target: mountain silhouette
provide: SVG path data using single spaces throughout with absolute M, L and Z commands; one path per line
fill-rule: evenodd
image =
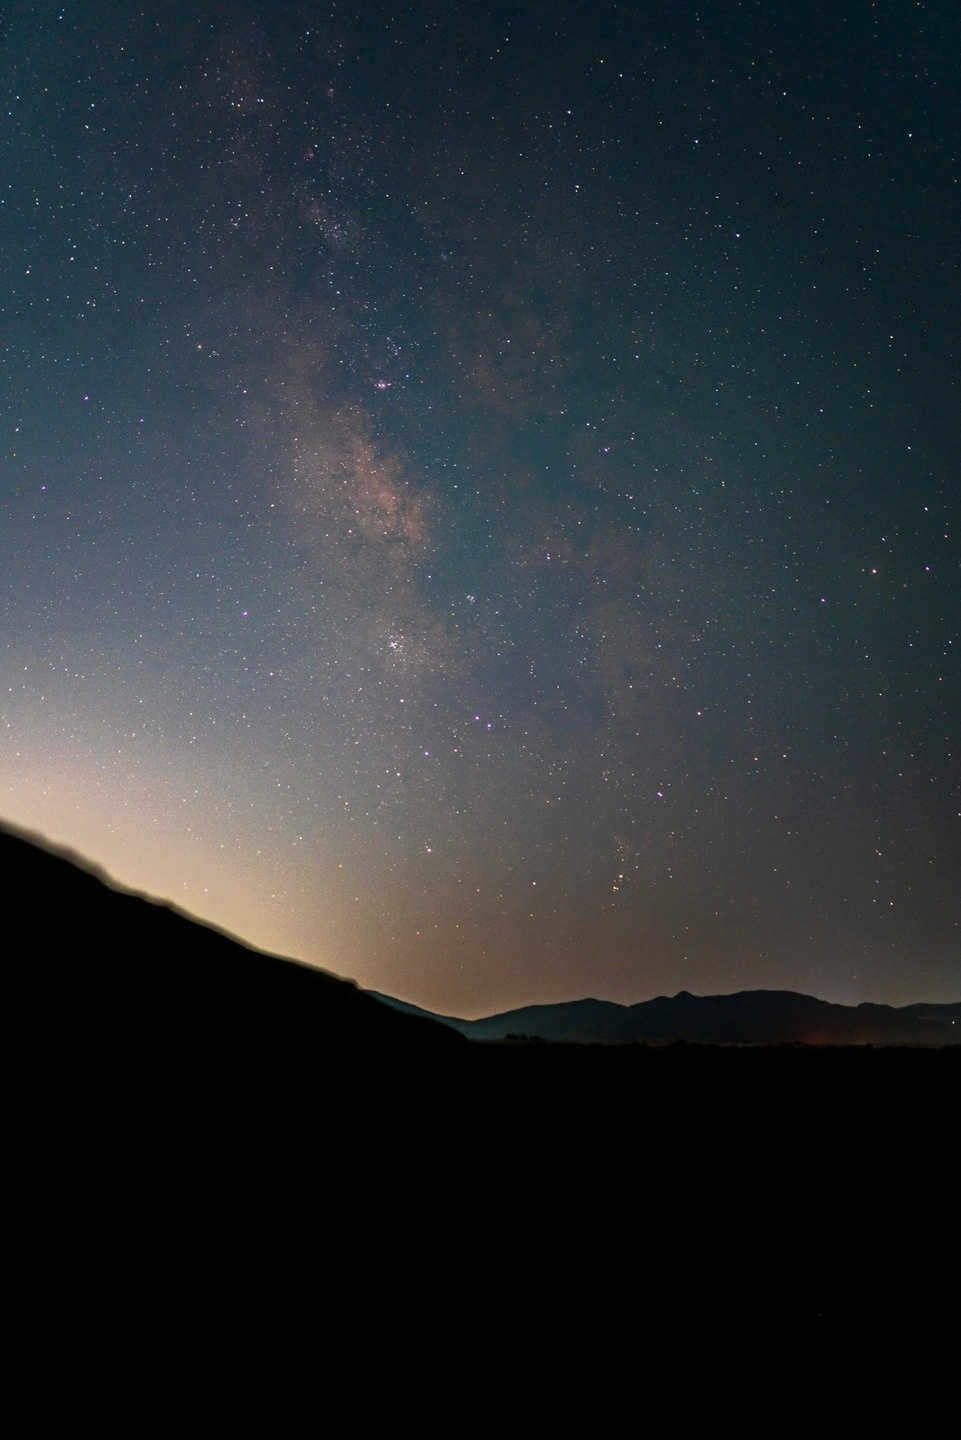
M 556 1042 L 684 1042 L 719 1045 L 775 1045 L 789 1043 L 819 1046 L 941 1046 L 961 1044 L 961 1004 L 918 1004 L 900 1008 L 868 1003 L 853 1007 L 837 1005 L 795 992 L 758 990 L 725 995 L 698 997 L 685 991 L 629 1006 L 594 999 L 524 1007 L 473 1021 L 438 1015 L 433 1017 L 472 1040 L 496 1040 L 521 1036 Z M 426 1018 L 432 1013 L 379 994 L 376 998 L 397 1011 Z
M 429 1011 L 378 992 L 368 992 L 390 1008 L 409 1015 L 434 1018 L 472 1040 L 500 1040 L 511 1034 L 561 1042 L 595 1038 L 614 1022 L 624 1008 L 613 1002 L 590 999 L 543 1005 L 533 1005 L 475 1020 L 466 1020 L 446 1015 L 435 1015 Z
M 8 937 L 7 988 L 21 1037 L 35 1029 L 38 1047 L 56 1046 L 61 1058 L 73 1055 L 88 1068 L 111 1058 L 131 1071 L 239 1062 L 262 1072 L 291 1064 L 360 1063 L 371 1047 L 399 1051 L 447 1053 L 464 1045 L 458 1034 L 426 1017 L 403 1015 L 382 1006 L 352 983 L 308 966 L 255 951 L 233 937 L 163 904 L 122 888 L 74 854 L 5 827 L 0 830 L 0 875 L 3 880 Z

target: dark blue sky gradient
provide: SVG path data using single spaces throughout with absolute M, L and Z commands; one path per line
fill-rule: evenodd
M 0 813 L 78 847 L 123 878 L 264 945 L 437 1009 L 470 1014 L 589 994 L 630 1002 L 665 992 L 787 987 L 846 1002 L 958 999 L 959 987 L 959 280 L 959 20 L 951 4 L 528 5 L 19 4 L 2 23 L 0 226 Z

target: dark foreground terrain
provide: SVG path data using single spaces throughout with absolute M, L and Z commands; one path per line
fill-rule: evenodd
M 163 906 L 108 887 L 99 876 L 14 834 L 0 832 L 4 911 L 12 1258 L 22 1284 L 12 1303 L 21 1327 L 85 1388 L 106 1362 L 155 1386 L 159 1364 L 175 1374 L 209 1372 L 226 1346 L 234 1358 L 278 1349 L 334 1385 L 342 1358 L 363 1356 L 378 1374 L 417 1364 L 498 1396 L 507 1378 L 533 1366 L 531 1333 L 557 1376 L 601 1361 L 619 1373 L 665 1345 L 683 1349 L 788 1326 L 801 1355 L 840 1356 L 849 1335 L 870 1326 L 889 1335 L 932 1324 L 957 1297 L 955 1180 L 960 1052 L 956 1049 L 473 1044 L 447 1027 L 391 1010 L 345 982 L 250 949 Z

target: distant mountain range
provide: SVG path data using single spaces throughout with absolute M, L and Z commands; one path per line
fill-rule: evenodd
M 713 1044 L 764 1045 L 791 1043 L 809 1045 L 943 1046 L 961 1044 L 961 1004 L 916 1004 L 900 1008 L 867 1003 L 852 1007 L 834 1004 L 795 992 L 757 990 L 717 996 L 696 996 L 685 991 L 629 1006 L 593 999 L 524 1007 L 474 1021 L 437 1015 L 381 994 L 375 997 L 390 1007 L 408 1015 L 434 1018 L 473 1040 L 494 1041 L 513 1036 L 557 1042 L 595 1043 L 638 1042 L 660 1043 L 678 1041 Z

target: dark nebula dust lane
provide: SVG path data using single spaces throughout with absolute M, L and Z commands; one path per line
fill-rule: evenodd
M 950 7 L 729 6 L 559 6 L 231 4 L 105 4 L 16 8 L 2 23 L 0 195 L 0 814 L 82 851 L 118 877 L 250 939 L 434 1010 L 466 1016 L 590 995 L 627 1003 L 681 990 L 795 989 L 841 1003 L 950 1001 L 959 995 L 959 421 L 958 72 Z

